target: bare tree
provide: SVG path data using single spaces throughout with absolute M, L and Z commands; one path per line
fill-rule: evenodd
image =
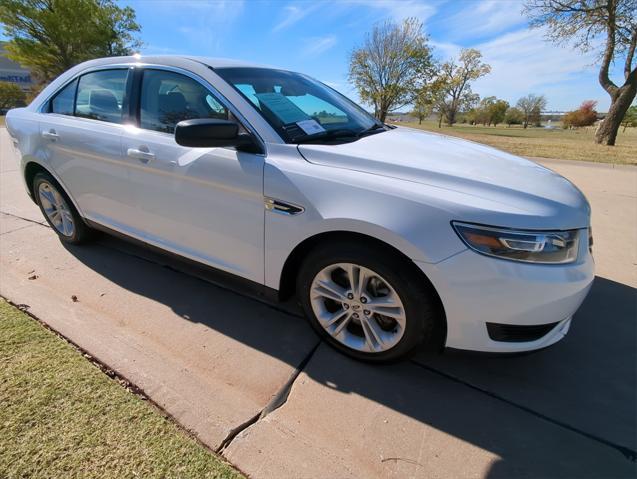
M 595 139 L 598 144 L 614 145 L 621 122 L 637 93 L 637 66 L 633 67 L 637 42 L 637 0 L 527 0 L 525 10 L 533 26 L 548 26 L 549 40 L 560 43 L 572 40 L 579 47 L 585 51 L 593 50 L 598 46 L 600 37 L 604 39 L 603 47 L 600 51 L 599 83 L 610 96 L 611 104 L 608 113 L 596 133 Z M 610 79 L 609 71 L 612 63 L 623 59 L 624 82 L 620 87 Z
M 470 83 L 475 80 L 489 73 L 491 69 L 489 65 L 482 62 L 482 55 L 477 49 L 463 49 L 457 61 L 452 59 L 442 65 L 438 74 L 438 79 L 444 86 L 444 94 L 438 105 L 438 111 L 446 118 L 448 126 L 452 126 L 456 121 L 456 117 L 459 110 L 469 108 L 478 101 L 478 96 L 472 93 Z
M 388 21 L 375 25 L 362 46 L 354 50 L 350 56 L 349 79 L 356 86 L 362 101 L 373 106 L 376 117 L 383 123 L 389 112 L 412 103 L 418 90 L 433 76 L 433 62 L 427 38 L 422 32 L 422 23 L 414 18 L 408 18 L 401 24 Z
M 519 99 L 516 106 L 523 114 L 523 127 L 527 128 L 529 123 L 539 120 L 539 117 L 542 110 L 546 108 L 547 102 L 546 98 L 542 95 L 537 96 L 533 94 L 530 94 Z

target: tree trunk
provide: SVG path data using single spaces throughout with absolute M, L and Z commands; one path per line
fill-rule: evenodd
M 439 115 L 438 128 L 441 128 L 443 115 L 441 114 Z
M 456 112 L 452 109 L 447 114 L 447 122 L 450 127 L 455 123 Z
M 632 84 L 628 83 L 618 89 L 617 93 L 613 98 L 608 113 L 597 130 L 595 136 L 596 143 L 603 144 L 611 146 L 615 145 L 617 134 L 622 121 L 627 111 L 635 97 L 637 92 L 637 81 Z
M 385 123 L 386 115 L 387 117 L 387 112 L 385 109 L 381 109 L 379 113 L 378 118 L 381 123 Z

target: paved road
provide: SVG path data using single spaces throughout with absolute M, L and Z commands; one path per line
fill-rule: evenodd
M 414 360 L 390 366 L 369 366 L 348 359 L 321 345 L 303 319 L 201 280 L 185 265 L 108 236 L 85 248 L 63 246 L 43 223 L 42 216 L 24 193 L 6 131 L 0 128 L 0 293 L 15 303 L 29 305 L 29 311 L 143 389 L 156 402 L 201 439 L 253 477 L 627 477 L 635 476 L 637 380 L 637 169 L 554 161 L 544 163 L 567 176 L 585 192 L 592 202 L 598 276 L 566 339 L 551 349 L 524 357 L 494 358 L 455 353 L 442 356 L 419 354 Z

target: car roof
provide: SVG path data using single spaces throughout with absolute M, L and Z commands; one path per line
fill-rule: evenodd
M 239 67 L 266 68 L 275 68 L 270 66 L 261 64 L 232 59 L 224 58 L 209 57 L 199 56 L 185 56 L 181 58 L 186 58 L 203 63 L 214 68 Z
M 189 60 L 198 62 L 214 68 L 242 67 L 255 68 L 276 68 L 271 66 L 238 60 L 233 59 L 186 55 L 145 55 L 137 54 L 133 56 L 110 57 L 98 59 L 86 63 L 103 64 L 101 65 L 133 61 L 142 63 L 147 62 L 160 64 L 164 61 L 169 60 Z

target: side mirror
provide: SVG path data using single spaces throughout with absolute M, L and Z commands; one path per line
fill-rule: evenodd
M 228 120 L 210 119 L 192 119 L 182 121 L 177 124 L 175 130 L 175 140 L 180 146 L 195 147 L 235 147 L 238 149 L 249 151 L 259 150 L 251 135 L 245 134 L 239 134 L 239 127 L 238 123 Z

